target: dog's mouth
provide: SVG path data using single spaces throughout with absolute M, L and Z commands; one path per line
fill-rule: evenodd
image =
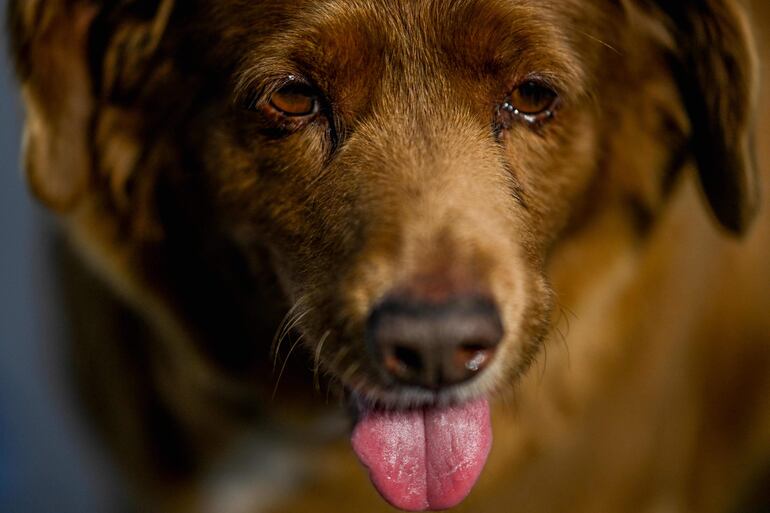
M 352 447 L 363 465 L 367 467 L 372 483 L 387 502 L 399 509 L 410 511 L 441 510 L 453 507 L 465 499 L 472 489 L 484 467 L 491 448 L 492 438 L 489 405 L 487 399 L 478 399 L 460 404 L 423 406 L 418 408 L 393 410 L 367 405 L 354 397 L 357 410 L 357 421 L 352 434 Z
M 456 506 L 468 496 L 485 466 L 492 442 L 490 411 L 487 395 L 494 389 L 501 367 L 500 349 L 504 332 L 497 305 L 486 295 L 463 294 L 436 301 L 393 295 L 381 301 L 373 308 L 365 329 L 367 374 L 354 376 L 343 373 L 342 381 L 351 391 L 357 419 L 352 434 L 352 446 L 360 461 L 368 470 L 372 483 L 386 501 L 397 508 L 409 511 L 444 510 Z
M 358 352 L 347 360 L 333 356 L 329 361 L 329 369 L 348 394 L 356 415 L 351 438 L 353 450 L 368 471 L 372 483 L 386 501 L 394 507 L 408 511 L 445 510 L 456 506 L 469 495 L 484 469 L 492 445 L 492 432 L 488 397 L 504 382 L 502 378 L 512 362 L 507 358 L 512 340 L 506 339 L 500 309 L 490 293 L 472 291 L 441 296 L 390 293 L 373 305 L 362 327 L 351 322 L 344 336 L 334 340 L 334 346 L 355 347 Z

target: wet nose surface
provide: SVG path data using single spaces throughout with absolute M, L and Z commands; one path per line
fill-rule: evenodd
M 503 335 L 503 327 L 495 304 L 489 297 L 474 295 L 452 297 L 439 303 L 417 300 L 405 296 L 391 295 L 377 305 L 370 314 L 367 326 L 367 344 L 376 364 L 384 374 L 400 383 L 418 386 L 434 390 L 468 381 L 482 371 L 493 360 L 498 345 Z

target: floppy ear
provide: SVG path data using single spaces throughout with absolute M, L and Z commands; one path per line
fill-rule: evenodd
M 157 46 L 173 7 L 174 0 L 10 0 L 8 12 L 12 55 L 21 84 L 26 108 L 24 163 L 29 183 L 36 196 L 49 207 L 61 212 L 70 210 L 95 181 L 93 149 L 95 117 L 111 96 L 128 94 L 140 80 L 142 66 L 147 62 Z
M 732 0 L 654 0 L 651 7 L 662 15 L 672 39 L 671 60 L 673 73 L 691 123 L 691 147 L 698 168 L 703 191 L 718 221 L 730 232 L 739 235 L 747 230 L 757 211 L 759 200 L 753 148 L 753 116 L 757 94 L 755 54 L 747 25 L 737 5 Z
M 27 110 L 27 116 L 24 135 L 24 159 L 28 180 L 33 191 L 44 203 L 57 210 L 67 210 L 88 185 L 90 160 L 87 141 L 90 122 L 95 104 L 86 59 L 88 29 L 97 13 L 97 5 L 86 2 L 67 2 L 63 0 L 12 0 L 9 5 L 8 19 L 10 26 L 12 51 Z

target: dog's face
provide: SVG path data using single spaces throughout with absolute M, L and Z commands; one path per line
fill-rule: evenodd
M 75 28 L 48 28 L 48 40 L 63 41 L 79 51 L 82 77 L 93 86 L 63 93 L 81 101 L 51 107 L 50 83 L 35 74 L 34 54 L 51 42 L 23 32 L 42 2 L 16 8 L 17 52 L 32 112 L 45 128 L 32 135 L 30 173 L 39 194 L 54 205 L 83 202 L 82 196 L 99 197 L 100 211 L 134 227 L 132 238 L 163 247 L 178 224 L 194 225 L 205 218 L 207 236 L 229 241 L 253 269 L 271 269 L 293 307 L 288 323 L 302 331 L 304 343 L 323 369 L 370 408 L 431 408 L 468 402 L 509 386 L 528 364 L 548 330 L 553 300 L 546 272 L 550 252 L 566 238 L 609 210 L 643 235 L 663 207 L 677 171 L 693 155 L 716 217 L 729 229 L 741 232 L 751 214 L 751 175 L 747 161 L 752 80 L 750 58 L 741 24 L 729 2 L 684 2 L 677 8 L 644 1 L 527 1 L 499 0 L 363 1 L 319 0 L 230 2 L 129 2 L 130 7 L 83 5 L 69 9 Z M 74 111 L 92 120 L 97 148 L 80 136 L 68 149 L 82 147 L 91 164 L 69 158 L 72 176 L 90 175 L 76 191 L 45 175 L 58 150 L 46 138 L 60 137 Z
M 552 301 L 543 272 L 546 251 L 572 215 L 597 168 L 599 140 L 595 91 L 601 45 L 582 34 L 563 31 L 574 22 L 568 9 L 547 3 L 524 5 L 508 2 L 417 3 L 413 2 L 309 2 L 272 4 L 249 9 L 232 6 L 218 8 L 219 22 L 238 34 L 238 58 L 229 89 L 195 121 L 195 135 L 206 133 L 199 146 L 218 213 L 244 249 L 267 243 L 275 269 L 297 310 L 311 351 L 318 351 L 322 367 L 342 379 L 344 385 L 382 404 L 405 406 L 445 399 L 461 399 L 509 382 L 510 372 L 522 369 L 545 332 Z M 429 387 L 421 375 L 401 380 L 381 368 L 378 350 L 372 316 L 383 305 L 439 305 L 456 301 L 485 302 L 496 314 L 504 334 L 478 379 Z M 488 346 L 482 326 L 464 342 L 471 357 Z M 269 12 L 283 22 L 279 29 L 261 22 Z M 411 330 L 403 326 L 381 330 Z

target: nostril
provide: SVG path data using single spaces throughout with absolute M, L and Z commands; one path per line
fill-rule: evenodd
M 386 371 L 391 375 L 405 381 L 409 381 L 422 372 L 425 367 L 425 362 L 419 351 L 404 345 L 394 345 L 384 351 L 383 363 Z
M 422 357 L 418 351 L 404 346 L 397 346 L 394 350 L 393 355 L 396 360 L 401 366 L 414 371 L 420 371 L 424 366 Z

